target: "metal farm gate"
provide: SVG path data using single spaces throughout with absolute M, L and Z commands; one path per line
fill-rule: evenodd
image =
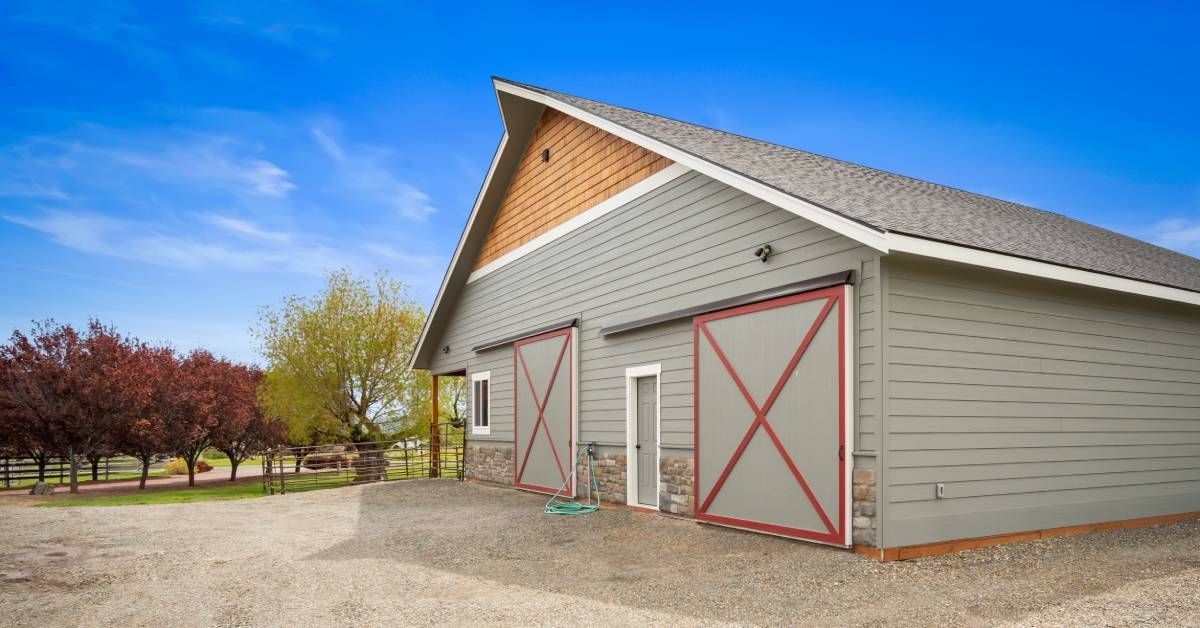
M 515 415 L 514 433 L 515 469 L 514 482 L 517 487 L 545 493 L 554 493 L 565 483 L 574 463 L 575 395 L 575 336 L 573 326 L 520 340 L 514 343 L 515 381 L 514 395 Z M 576 489 L 572 484 L 562 494 L 573 498 Z
M 838 286 L 699 316 L 694 319 L 695 367 L 695 437 L 697 518 L 704 521 L 839 545 L 846 544 L 845 360 L 844 325 L 846 287 Z

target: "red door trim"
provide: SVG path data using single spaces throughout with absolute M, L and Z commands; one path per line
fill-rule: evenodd
M 516 381 L 519 366 L 532 394 L 537 415 L 524 453 L 519 457 L 514 454 L 514 487 L 554 494 L 559 487 L 548 487 L 521 482 L 532 447 L 539 434 L 539 426 L 552 452 L 561 479 L 564 483 L 569 475 L 553 441 L 544 412 L 565 359 L 567 363 L 568 407 L 566 420 L 568 433 L 567 453 L 569 458 L 573 447 L 573 416 L 574 412 L 573 389 L 573 357 L 567 354 L 572 345 L 572 328 L 565 328 L 514 341 L 514 387 L 513 391 L 514 417 L 513 439 L 514 453 L 518 453 L 519 417 Z M 535 388 L 521 350 L 522 346 L 565 335 L 545 391 L 541 396 Z M 574 497 L 575 486 L 569 486 L 564 495 Z M 568 460 L 568 464 L 573 464 L 573 460 Z M 542 400 L 538 402 L 539 395 Z
M 818 331 L 835 309 L 837 313 L 838 341 L 838 448 L 845 446 L 845 413 L 844 286 L 833 287 L 743 306 L 697 317 L 693 320 L 694 358 L 694 450 L 695 461 L 694 480 L 697 508 L 695 515 L 697 519 L 776 534 L 844 545 L 845 515 L 845 465 L 839 455 L 838 482 L 837 526 L 829 517 L 765 417 Z M 762 406 L 758 406 L 708 328 L 707 322 L 818 299 L 827 300 Z M 761 426 L 826 527 L 824 532 L 808 530 L 708 513 L 708 509 L 755 433 Z M 702 498 L 703 488 L 700 483 L 699 401 L 700 369 L 699 360 L 701 335 L 707 341 L 755 415 L 754 419 L 706 498 Z

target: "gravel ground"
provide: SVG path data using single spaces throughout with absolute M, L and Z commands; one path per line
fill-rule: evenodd
M 1200 522 L 1032 542 L 886 565 L 842 551 L 619 508 L 584 517 L 542 516 L 543 497 L 509 490 L 444 481 L 416 480 L 229 502 L 107 508 L 34 508 L 0 504 L 0 523 L 5 542 L 0 551 L 0 626 L 118 625 L 218 625 L 551 624 L 1002 625 L 1200 625 Z

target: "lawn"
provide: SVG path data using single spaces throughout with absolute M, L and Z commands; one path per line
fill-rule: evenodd
M 99 496 L 76 496 L 66 495 L 38 504 L 38 507 L 116 506 L 187 503 L 206 501 L 221 501 L 261 497 L 267 495 L 260 482 L 255 481 L 214 487 L 188 488 L 150 491 L 126 494 Z
M 106 477 L 101 471 L 98 482 L 137 479 L 141 477 L 141 472 L 131 472 L 109 473 Z M 57 474 L 52 476 L 47 473 L 46 484 L 67 486 L 70 482 L 69 476 L 64 474 L 61 480 Z M 23 488 L 30 487 L 38 481 L 34 478 L 15 481 L 7 488 Z M 79 475 L 79 484 L 92 483 L 90 465 L 85 471 L 81 471 Z M 149 471 L 148 480 L 157 477 L 165 477 L 165 473 L 161 468 Z

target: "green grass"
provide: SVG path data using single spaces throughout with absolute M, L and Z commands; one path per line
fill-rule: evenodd
M 65 496 L 38 504 L 38 507 L 116 506 L 188 503 L 207 501 L 231 500 L 261 497 L 267 495 L 258 481 L 214 487 L 158 490 L 131 494 L 100 496 Z
M 141 477 L 141 472 L 109 473 L 106 479 L 102 471 L 97 482 L 137 479 Z M 61 480 L 57 474 L 51 476 L 48 472 L 46 479 L 47 484 L 64 486 L 70 483 L 69 475 L 64 474 Z M 30 487 L 38 481 L 34 478 L 22 480 L 13 483 L 10 488 L 25 488 Z M 79 484 L 93 483 L 89 467 L 86 473 L 80 472 L 79 477 Z M 165 473 L 162 469 L 149 471 L 148 478 L 164 477 Z

